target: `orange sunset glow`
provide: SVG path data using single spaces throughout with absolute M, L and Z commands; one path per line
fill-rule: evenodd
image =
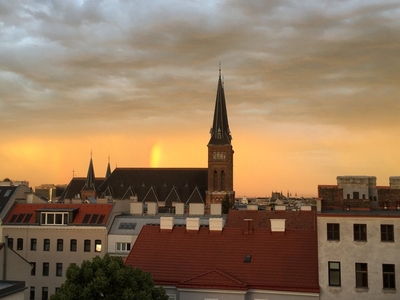
M 400 48 L 400 4 L 395 1 L 351 1 L 342 2 L 314 1 L 303 3 L 280 1 L 255 2 L 251 1 L 184 1 L 140 3 L 104 1 L 59 1 L 51 4 L 7 1 L 0 5 L 0 133 L 0 179 L 27 180 L 32 187 L 45 183 L 67 184 L 73 176 L 85 177 L 92 152 L 95 176 L 104 178 L 109 156 L 111 167 L 207 167 L 207 146 L 214 108 L 220 61 L 222 71 L 234 156 L 234 188 L 237 197 L 270 196 L 273 190 L 305 197 L 317 196 L 317 184 L 336 184 L 336 175 L 376 175 L 378 185 L 388 185 L 389 176 L 400 176 L 399 140 L 400 124 L 398 116 L 400 109 L 400 62 L 398 55 Z

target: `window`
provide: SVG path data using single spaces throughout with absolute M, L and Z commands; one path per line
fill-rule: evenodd
M 101 252 L 102 247 L 101 242 L 101 240 L 95 240 L 95 252 Z
M 393 225 L 381 224 L 381 241 L 384 242 L 393 242 L 394 240 L 394 230 Z
M 340 240 L 340 228 L 338 223 L 328 223 L 327 226 L 327 239 L 330 240 Z
M 48 287 L 42 287 L 42 300 L 47 300 L 48 298 Z
M 22 238 L 18 238 L 17 241 L 17 250 L 23 250 L 23 239 Z
M 116 251 L 119 252 L 121 251 L 122 252 L 130 251 L 131 247 L 131 245 L 132 244 L 128 243 L 117 242 L 116 245 Z
M 217 191 L 218 189 L 218 177 L 217 173 L 218 175 L 217 171 L 214 171 L 213 176 L 213 191 Z
M 90 240 L 84 240 L 84 252 L 90 252 L 91 242 Z
M 64 225 L 68 224 L 69 217 L 67 212 L 56 212 L 58 213 L 52 212 L 42 212 L 41 215 L 41 225 Z
M 329 286 L 341 286 L 341 277 L 340 266 L 340 262 L 328 262 L 328 268 L 329 272 L 328 277 L 329 275 Z
M 43 251 L 50 251 L 50 240 L 48 239 L 44 239 L 44 242 Z
M 56 263 L 56 276 L 61 277 L 62 275 L 63 264 L 61 263 Z
M 225 172 L 223 171 L 221 171 L 221 191 L 224 191 L 225 189 Z
M 75 239 L 71 239 L 70 242 L 70 251 L 72 252 L 76 252 L 77 250 L 77 240 Z
M 57 239 L 57 251 L 63 251 L 63 239 Z
M 354 241 L 366 241 L 367 239 L 366 228 L 366 224 L 353 224 Z
M 34 276 L 36 275 L 36 262 L 32 262 L 30 263 L 32 267 L 31 271 L 31 275 Z
M 30 250 L 32 251 L 36 251 L 37 245 L 37 239 L 33 238 L 31 240 Z
M 357 263 L 355 264 L 356 272 L 356 287 L 359 288 L 367 288 L 368 286 L 368 274 L 367 263 Z
M 49 264 L 48 262 L 44 262 L 43 265 L 42 275 L 45 276 L 49 276 Z
M 7 244 L 10 249 L 13 249 L 13 238 L 8 238 Z
M 353 199 L 359 199 L 359 192 L 353 192 Z
M 56 295 L 59 291 L 61 289 L 59 288 L 61 287 L 56 287 L 55 290 Z
M 35 300 L 35 286 L 31 286 L 30 289 L 30 300 Z
M 384 264 L 382 265 L 383 283 L 383 288 L 388 289 L 395 289 L 395 265 L 393 264 Z

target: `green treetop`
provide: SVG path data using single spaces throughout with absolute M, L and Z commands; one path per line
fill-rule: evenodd
M 153 279 L 150 273 L 146 273 L 139 268 L 135 268 L 125 265 L 122 258 L 110 256 L 107 254 L 101 259 L 98 255 L 90 261 L 84 261 L 80 267 L 76 265 L 71 264 L 67 270 L 66 276 L 66 280 L 57 293 L 51 296 L 49 300 L 74 300 L 78 299 L 93 300 L 101 299 L 114 300 L 168 300 L 165 291 L 162 287 L 155 287 Z

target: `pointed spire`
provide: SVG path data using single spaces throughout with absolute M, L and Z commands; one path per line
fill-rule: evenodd
M 212 127 L 210 131 L 211 136 L 209 144 L 222 145 L 231 144 L 231 139 L 232 139 L 229 128 L 226 106 L 225 98 L 224 89 L 221 78 L 221 63 L 219 66 L 219 77 L 217 91 L 216 101 L 215 106 L 213 123 Z
M 105 179 L 106 178 L 111 175 L 110 160 L 110 156 L 108 156 L 108 163 L 106 173 Z
M 95 177 L 93 164 L 92 155 L 92 151 L 91 153 L 90 163 L 89 166 L 87 176 L 84 188 L 82 189 L 91 189 L 95 190 Z

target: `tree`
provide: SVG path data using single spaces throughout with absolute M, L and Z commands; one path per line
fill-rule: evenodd
M 222 209 L 222 213 L 224 214 L 228 214 L 229 210 L 229 209 L 234 208 L 234 198 L 231 202 L 229 196 L 229 195 L 226 194 L 224 198 L 221 203 Z
M 155 287 L 153 279 L 150 273 L 145 272 L 140 269 L 125 265 L 122 258 L 110 256 L 107 254 L 101 259 L 98 255 L 90 261 L 84 261 L 80 267 L 72 264 L 68 267 L 66 274 L 66 280 L 57 293 L 51 296 L 49 300 L 73 300 L 77 299 L 94 300 L 100 299 L 115 300 L 167 300 L 168 298 L 163 287 Z

